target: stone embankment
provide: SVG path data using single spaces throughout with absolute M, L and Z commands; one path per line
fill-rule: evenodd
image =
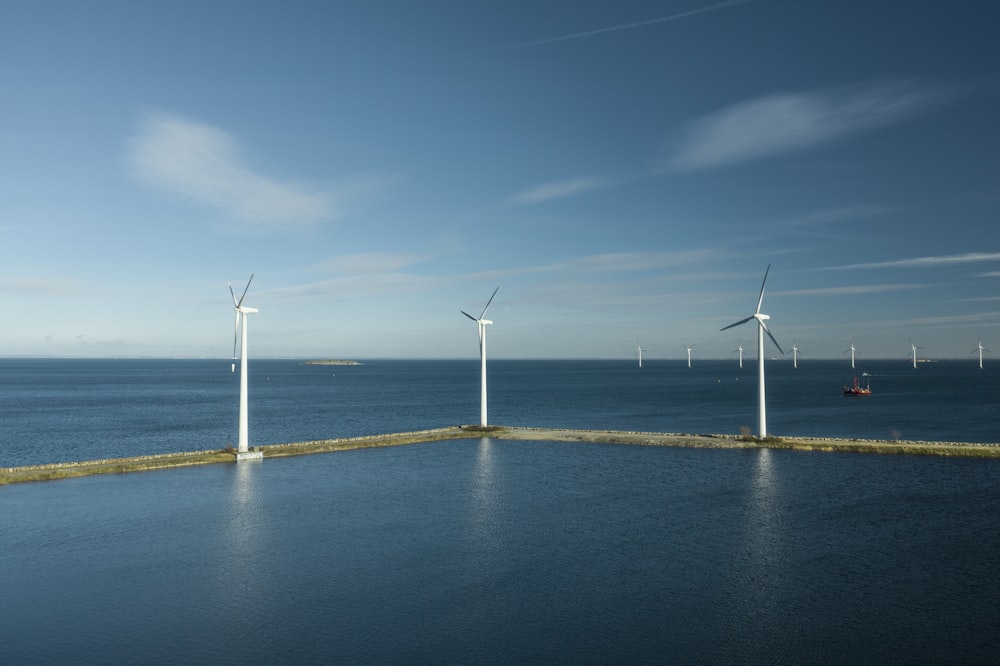
M 410 432 L 260 446 L 252 449 L 262 452 L 264 458 L 269 458 L 479 437 L 498 439 L 538 441 L 568 441 L 631 445 L 706 448 L 752 449 L 759 448 L 887 454 L 908 454 L 1000 458 L 1000 444 L 989 444 L 792 437 L 769 437 L 763 440 L 743 436 L 512 427 L 458 426 Z M 102 474 L 163 469 L 208 464 L 236 462 L 236 453 L 231 449 L 225 449 L 17 467 L 0 468 L 0 485 Z

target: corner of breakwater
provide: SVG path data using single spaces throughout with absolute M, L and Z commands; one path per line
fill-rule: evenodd
M 261 458 L 271 458 L 479 437 L 514 440 L 581 442 L 612 444 L 702 448 L 751 449 L 756 448 L 882 454 L 899 454 L 991 458 L 1000 458 L 1000 444 L 987 444 L 772 436 L 762 440 L 744 435 L 667 433 L 498 426 L 461 425 L 408 432 L 257 446 L 250 449 Z M 111 459 L 0 468 L 0 486 L 15 483 L 73 478 L 91 475 L 146 471 L 222 463 L 235 463 L 239 456 L 231 447 L 225 449 L 151 455 Z

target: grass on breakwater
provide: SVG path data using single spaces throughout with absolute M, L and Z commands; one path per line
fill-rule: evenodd
M 614 444 L 700 448 L 761 448 L 884 454 L 905 454 L 1000 458 L 1000 445 L 990 444 L 814 438 L 777 437 L 771 436 L 761 440 L 743 435 L 713 435 L 486 426 L 458 426 L 421 431 L 253 447 L 269 458 L 478 437 L 535 441 L 571 441 Z M 236 462 L 236 453 L 231 449 L 225 449 L 17 467 L 0 468 L 0 485 L 78 477 L 87 475 L 146 471 L 198 465 Z

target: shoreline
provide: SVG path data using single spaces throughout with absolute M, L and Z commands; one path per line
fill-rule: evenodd
M 587 443 L 698 448 L 753 449 L 780 449 L 877 454 L 898 454 L 986 458 L 1000 458 L 1000 444 L 796 437 L 770 437 L 763 441 L 738 435 L 666 433 L 546 428 L 462 425 L 418 431 L 256 446 L 250 450 L 261 452 L 264 458 L 271 458 L 460 439 L 483 438 L 531 441 L 583 442 Z M 231 450 L 210 450 L 14 467 L 0 467 L 0 485 L 105 474 L 121 473 L 236 462 L 236 453 Z

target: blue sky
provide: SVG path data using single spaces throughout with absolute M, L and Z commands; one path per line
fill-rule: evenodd
M 778 342 L 807 358 L 841 358 L 853 339 L 860 357 L 905 358 L 913 340 L 928 358 L 968 358 L 977 341 L 1000 352 L 1000 41 L 1000 6 L 987 2 L 732 1 L 359 2 L 5 2 L 0 37 L 0 355 L 229 357 L 234 334 L 229 282 L 238 290 L 255 273 L 246 304 L 261 309 L 249 326 L 251 357 L 476 358 L 477 329 L 459 310 L 478 314 L 497 285 L 488 335 L 490 358 L 633 358 L 638 342 L 649 359 L 685 356 L 729 358 L 738 344 L 755 345 L 754 327 L 718 330 L 753 312 L 765 268 L 772 264 L 763 306 Z

